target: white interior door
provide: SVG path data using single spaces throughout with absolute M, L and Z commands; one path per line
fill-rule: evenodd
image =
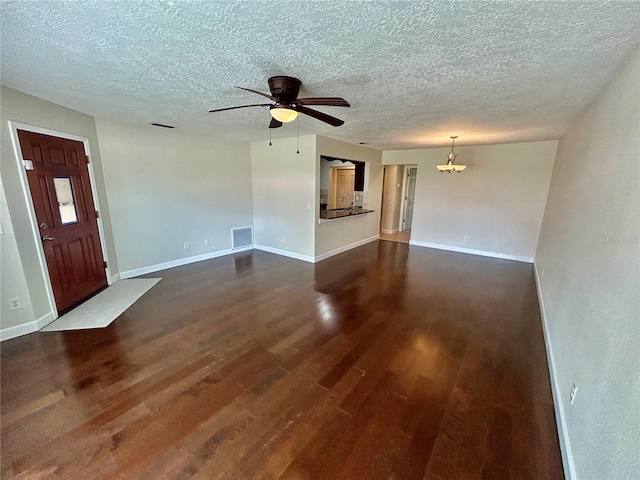
M 403 226 L 403 231 L 407 231 L 411 230 L 413 213 L 415 198 L 415 190 L 417 174 L 417 167 L 412 167 L 407 169 L 407 185 L 406 190 L 404 211 Z

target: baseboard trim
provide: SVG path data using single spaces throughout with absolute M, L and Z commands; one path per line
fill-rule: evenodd
M 37 321 L 38 326 L 38 330 L 39 330 L 51 323 L 58 318 L 58 315 L 53 313 L 54 312 L 49 312 L 49 313 L 43 316 L 39 319 Z
M 121 275 L 119 272 L 118 274 L 111 276 L 108 282 L 109 285 L 112 285 L 121 279 Z
M 346 245 L 317 256 L 315 258 L 315 262 L 318 262 L 333 256 L 363 245 L 370 243 L 379 239 L 379 234 L 371 237 Z
M 200 255 L 179 259 L 150 266 L 124 271 L 119 273 L 119 279 L 126 279 L 163 270 L 176 267 L 198 262 L 245 251 L 253 249 L 253 246 L 241 247 L 243 248 L 221 250 Z
M 395 228 L 397 229 L 390 229 L 392 230 L 386 229 L 381 229 L 381 233 L 388 234 L 394 234 L 399 232 L 399 229 Z
M 262 245 L 258 244 L 254 245 L 255 249 L 287 257 L 312 263 L 314 263 L 314 257 L 294 252 Z
M 455 252 L 489 257 L 516 261 L 528 263 L 533 263 L 533 258 L 524 256 L 505 254 L 494 252 L 479 250 L 458 247 L 411 240 L 409 243 L 410 245 L 443 250 Z
M 11 327 L 0 329 L 0 341 L 3 341 L 36 332 L 55 320 L 56 318 L 52 311 L 36 320 Z
M 552 347 L 549 336 L 549 332 L 547 320 L 541 288 L 541 284 L 537 266 L 534 261 L 534 275 L 539 303 L 546 349 L 551 382 L 552 393 L 562 459 L 565 478 L 568 480 L 574 480 L 577 478 L 566 423 L 560 385 L 556 374 L 555 361 Z
M 4 341 L 35 332 L 39 330 L 38 321 L 35 320 L 30 322 L 2 329 L 0 329 L 0 341 Z

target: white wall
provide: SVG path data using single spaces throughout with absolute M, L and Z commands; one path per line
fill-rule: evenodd
M 624 68 L 560 140 L 535 260 L 556 388 L 556 408 L 564 422 L 566 441 L 570 446 L 577 479 L 636 479 L 640 470 L 640 199 L 640 52 L 636 51 Z M 567 401 L 574 381 L 579 389 L 573 406 Z
M 296 154 L 296 138 L 276 139 L 270 147 L 267 142 L 256 142 L 251 144 L 255 240 L 259 248 L 311 262 L 317 261 L 377 237 L 379 228 L 382 181 L 381 151 L 319 136 L 311 135 L 300 137 L 300 154 Z M 368 196 L 369 208 L 375 209 L 374 213 L 319 223 L 319 191 L 322 177 L 320 155 L 368 162 L 365 171 L 365 183 L 369 185 Z
M 557 141 L 511 144 L 457 147 L 458 163 L 469 166 L 463 173 L 440 173 L 435 166 L 445 162 L 449 148 L 420 149 L 382 152 L 384 165 L 401 164 L 416 164 L 418 168 L 411 239 L 411 244 L 463 251 L 526 261 L 532 261 L 535 252 L 557 145 Z M 468 235 L 468 242 L 462 239 Z
M 211 255 L 231 248 L 231 228 L 252 226 L 252 200 L 249 144 L 214 140 L 204 136 L 150 126 L 96 119 L 108 198 L 111 208 L 113 231 L 120 269 L 125 277 L 137 270 L 202 255 Z M 189 242 L 189 249 L 184 249 L 184 242 Z
M 251 144 L 251 154 L 255 242 L 259 247 L 308 261 L 313 261 L 314 249 L 314 223 L 319 207 L 318 189 L 316 189 L 315 136 L 310 135 L 300 137 L 300 153 L 296 154 L 296 137 L 274 140 L 271 147 L 267 142 L 256 142 Z
M 9 333 L 13 330 L 18 330 L 21 325 L 28 324 L 36 319 L 31 302 L 31 297 L 21 263 L 16 239 L 13 229 L 2 182 L 0 181 L 0 285 L 0 326 L 2 330 L 2 336 L 12 337 Z M 9 300 L 19 298 L 23 308 L 11 311 Z
M 53 313 L 47 297 L 46 281 L 39 260 L 38 251 L 43 248 L 33 235 L 33 225 L 29 219 L 29 213 L 33 208 L 30 200 L 25 197 L 19 172 L 10 134 L 8 121 L 12 121 L 88 138 L 91 151 L 91 160 L 97 183 L 96 193 L 100 204 L 101 218 L 105 233 L 107 253 L 112 273 L 118 270 L 110 221 L 109 208 L 102 176 L 102 167 L 94 120 L 91 116 L 63 107 L 6 87 L 1 86 L 1 152 L 0 172 L 6 196 L 7 208 L 3 219 L 6 235 L 2 242 L 3 253 L 0 274 L 3 284 L 0 300 L 2 304 L 2 314 L 0 326 L 3 330 L 14 328 L 14 332 L 26 333 L 38 329 L 36 322 L 45 323 L 53 319 Z M 23 306 L 23 310 L 5 311 L 8 299 L 20 295 Z M 16 290 L 3 286 L 15 282 Z
M 368 198 L 368 208 L 375 211 L 372 213 L 318 223 L 319 217 L 319 207 L 317 200 L 313 210 L 315 223 L 315 256 L 317 261 L 349 248 L 376 238 L 379 233 L 383 173 L 381 164 L 382 152 L 377 150 L 336 140 L 321 136 L 316 136 L 315 173 L 314 197 L 318 196 L 320 184 L 320 156 L 324 155 L 343 159 L 367 162 L 368 169 L 365 169 L 365 187 Z

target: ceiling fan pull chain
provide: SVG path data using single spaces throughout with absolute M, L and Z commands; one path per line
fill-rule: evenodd
M 272 146 L 271 135 L 271 128 L 269 128 L 269 133 L 270 137 L 269 146 Z
M 299 150 L 299 116 L 297 120 L 296 119 L 297 131 L 297 152 L 295 153 L 299 154 L 300 153 Z

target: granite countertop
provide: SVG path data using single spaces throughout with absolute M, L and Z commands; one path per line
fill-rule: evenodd
M 348 208 L 338 209 L 320 210 L 320 219 L 333 219 L 346 217 L 359 215 L 374 212 L 374 210 L 370 210 L 359 207 L 355 207 L 350 209 Z

